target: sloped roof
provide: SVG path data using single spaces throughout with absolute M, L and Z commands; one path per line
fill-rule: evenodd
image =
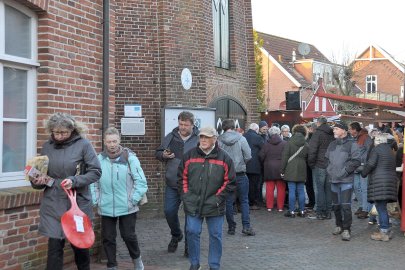
M 304 87 L 309 85 L 310 83 L 305 80 L 303 76 L 302 76 L 295 70 L 290 62 L 292 61 L 292 51 L 295 50 L 296 54 L 296 61 L 309 60 L 332 64 L 314 45 L 308 44 L 310 47 L 310 53 L 303 59 L 301 55 L 299 54 L 298 49 L 299 44 L 302 42 L 284 38 L 278 36 L 257 32 L 259 37 L 263 40 L 263 49 L 267 51 L 280 65 Z M 281 57 L 282 61 L 279 61 L 279 56 Z
M 358 58 L 362 56 L 370 50 L 370 48 L 373 48 L 380 52 L 380 53 L 394 65 L 402 72 L 405 73 L 405 68 L 404 64 L 403 64 L 398 61 L 389 53 L 385 50 L 379 46 L 374 44 L 375 45 L 371 45 L 367 48 L 361 53 L 356 57 L 355 61 L 360 60 L 365 58 Z M 367 58 L 366 60 L 368 60 Z

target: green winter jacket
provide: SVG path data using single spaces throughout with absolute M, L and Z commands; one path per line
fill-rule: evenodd
M 304 135 L 300 133 L 294 133 L 288 142 L 284 149 L 282 154 L 281 169 L 281 173 L 284 174 L 284 180 L 294 182 L 305 182 L 307 177 L 307 168 L 308 146 Z M 304 148 L 288 163 L 288 159 L 292 156 L 298 151 L 301 146 Z
M 93 205 L 98 206 L 98 213 L 103 216 L 117 217 L 130 214 L 139 211 L 138 204 L 142 197 L 148 190 L 146 178 L 140 164 L 140 163 L 134 152 L 129 151 L 128 160 L 126 159 L 125 148 L 123 152 L 116 160 L 111 160 L 104 152 L 98 155 L 99 160 L 101 165 L 102 173 L 100 180 L 90 186 L 92 195 Z M 127 168 L 130 163 L 131 169 Z

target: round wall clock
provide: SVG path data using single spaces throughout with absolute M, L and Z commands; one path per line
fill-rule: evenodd
M 192 84 L 192 75 L 189 69 L 188 68 L 184 68 L 182 71 L 181 76 L 181 81 L 182 85 L 185 90 L 189 90 L 191 88 Z

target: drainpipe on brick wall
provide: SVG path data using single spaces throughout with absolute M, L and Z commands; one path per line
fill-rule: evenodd
M 109 122 L 109 55 L 109 45 L 110 45 L 109 41 L 110 37 L 109 33 L 110 29 L 110 21 L 109 4 L 110 4 L 109 0 L 103 0 L 103 67 L 102 65 L 103 73 L 103 77 L 102 110 L 102 139 L 104 139 L 104 131 L 108 128 Z M 102 145 L 104 149 L 104 144 L 102 144 Z

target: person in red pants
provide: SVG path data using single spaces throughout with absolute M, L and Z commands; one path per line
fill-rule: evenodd
M 264 174 L 264 179 L 266 186 L 266 207 L 269 212 L 273 210 L 274 204 L 274 192 L 276 186 L 277 188 L 277 210 L 281 212 L 283 211 L 285 196 L 286 183 L 282 178 L 280 173 L 281 163 L 281 156 L 284 148 L 287 142 L 282 139 L 280 135 L 280 130 L 277 126 L 273 126 L 268 130 L 269 135 L 269 139 L 264 145 L 259 153 L 259 157 L 262 163 Z

